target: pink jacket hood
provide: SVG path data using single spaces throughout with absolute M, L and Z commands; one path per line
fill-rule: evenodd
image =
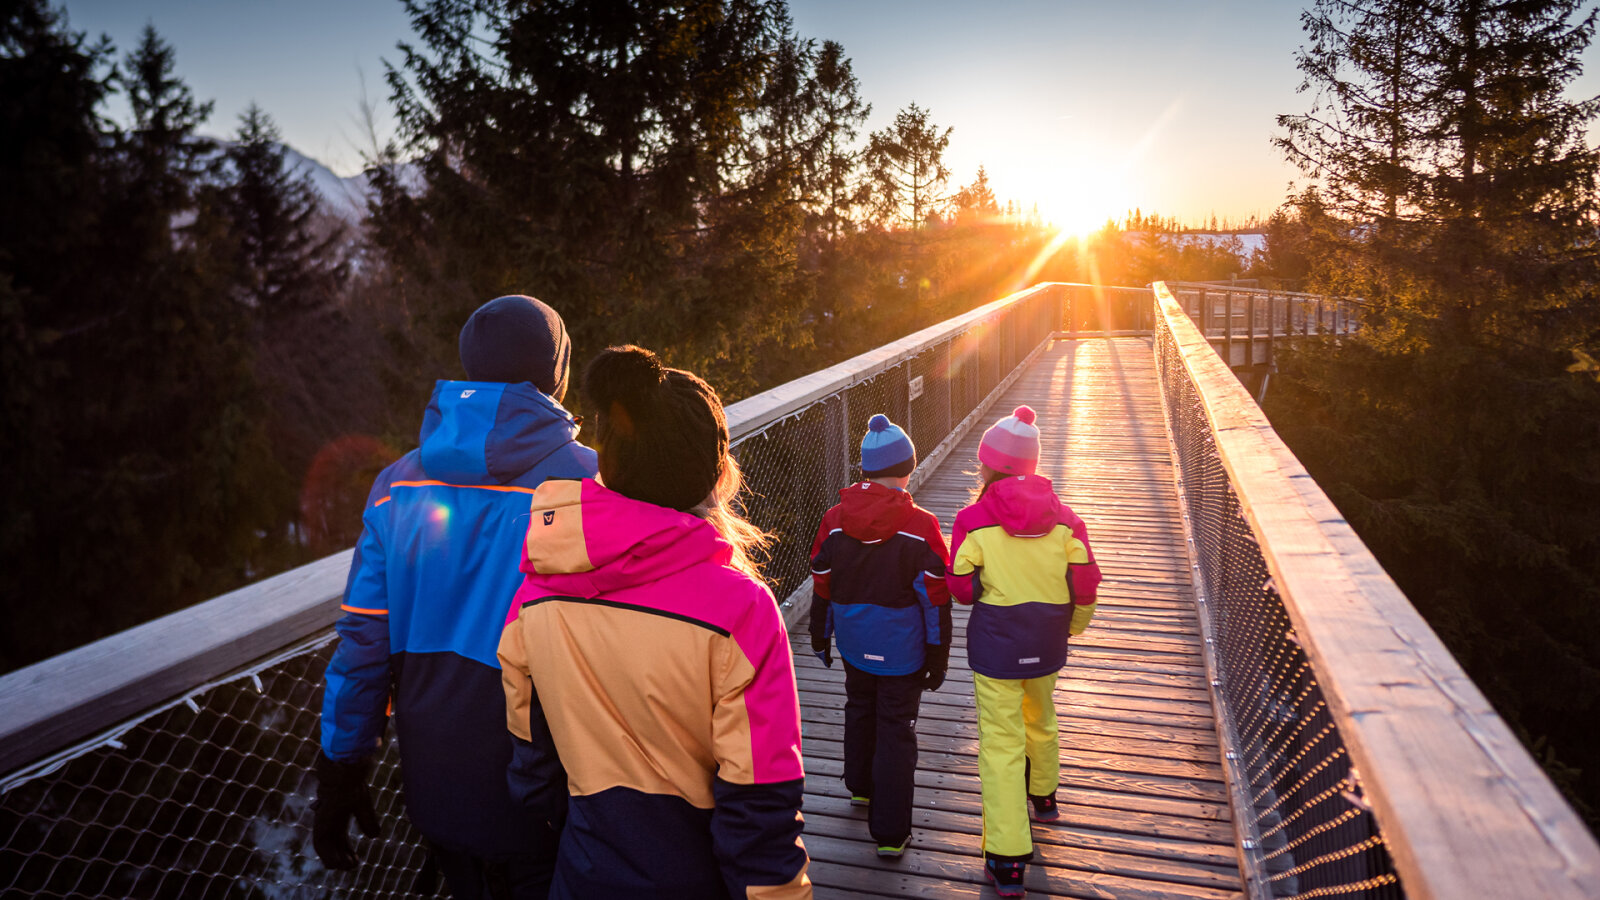
M 1057 524 L 1066 524 L 1075 528 L 1082 524 L 1075 514 L 1063 507 L 1049 479 L 1033 473 L 1033 475 L 1008 476 L 993 483 L 974 506 L 982 510 L 987 518 L 998 524 L 1010 535 L 1023 538 L 1040 537 L 1049 534 Z
M 541 582 L 546 589 L 571 596 L 590 597 L 654 581 L 701 563 L 726 564 L 732 559 L 732 549 L 711 524 L 691 514 L 630 499 L 589 478 L 580 481 L 552 480 L 541 485 L 531 497 L 529 530 L 525 539 L 521 570 Z

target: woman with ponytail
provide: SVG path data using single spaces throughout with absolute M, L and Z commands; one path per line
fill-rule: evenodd
M 665 367 L 651 351 L 626 345 L 603 351 L 589 366 L 582 385 L 586 404 L 596 418 L 600 478 L 547 482 L 534 494 L 522 566 L 525 577 L 509 613 L 499 650 L 514 750 L 509 774 L 513 794 L 562 833 L 551 898 L 810 898 L 800 810 L 803 783 L 798 701 L 786 630 L 771 593 L 759 579 L 751 556 L 768 538 L 729 506 L 741 484 L 718 395 L 690 372 Z

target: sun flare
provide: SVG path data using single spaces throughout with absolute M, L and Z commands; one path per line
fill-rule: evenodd
M 1044 222 L 1072 237 L 1086 236 L 1102 228 L 1109 221 L 1121 219 L 1134 204 L 1129 202 L 1130 193 L 1121 173 L 1111 166 L 1068 163 L 1052 178 L 1040 184 L 1039 209 Z

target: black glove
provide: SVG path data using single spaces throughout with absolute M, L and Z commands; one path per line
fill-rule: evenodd
M 374 837 L 379 834 L 379 822 L 374 810 L 367 782 L 372 765 L 370 758 L 356 763 L 340 763 L 320 753 L 315 770 L 318 780 L 317 794 L 314 801 L 313 844 L 315 851 L 325 867 L 336 870 L 354 869 L 359 861 L 349 839 L 349 823 L 353 816 L 365 836 Z
M 945 645 L 927 644 L 925 648 L 925 659 L 921 672 L 924 691 L 933 691 L 938 689 L 944 682 L 948 666 L 949 647 Z

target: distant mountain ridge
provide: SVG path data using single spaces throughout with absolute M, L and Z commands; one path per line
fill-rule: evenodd
M 339 176 L 326 165 L 286 144 L 279 143 L 284 152 L 285 168 L 294 175 L 308 177 L 321 203 L 323 210 L 352 225 L 359 225 L 367 217 L 369 202 L 376 197 L 370 170 L 346 177 Z M 404 163 L 399 167 L 402 181 L 410 191 L 421 187 L 421 169 L 413 163 Z M 225 148 L 235 143 L 228 139 L 213 138 L 219 147 Z
M 285 166 L 291 172 L 308 176 L 319 197 L 325 210 L 352 224 L 358 224 L 366 217 L 369 200 L 375 197 L 370 172 L 363 172 L 347 177 L 338 176 L 326 165 L 286 144 L 280 144 L 285 152 Z

